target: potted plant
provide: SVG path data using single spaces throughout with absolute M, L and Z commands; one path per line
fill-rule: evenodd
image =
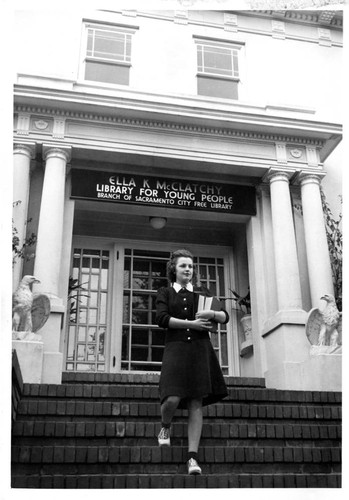
M 74 279 L 71 275 L 69 278 L 68 291 L 69 316 L 69 321 L 72 323 L 76 323 L 77 321 L 78 302 L 81 302 L 80 297 L 90 297 L 89 293 L 83 293 L 88 291 L 83 285 L 87 285 L 87 282 L 81 284 L 78 279 Z
M 235 291 L 231 289 L 230 290 L 233 295 L 232 300 L 234 300 L 238 306 L 240 311 L 245 315 L 251 315 L 251 311 L 250 290 L 248 289 L 247 295 L 243 296 L 240 295 Z
M 242 356 L 251 350 L 253 345 L 252 328 L 251 307 L 250 292 L 249 288 L 246 295 L 242 296 L 235 290 L 229 289 L 233 295 L 232 300 L 236 302 L 238 309 L 242 314 L 240 321 L 243 329 L 244 335 L 245 340 L 241 343 L 241 349 L 240 353 Z

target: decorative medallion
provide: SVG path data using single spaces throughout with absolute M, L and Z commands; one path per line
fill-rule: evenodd
M 35 127 L 40 130 L 44 130 L 47 129 L 48 125 L 49 125 L 48 122 L 47 122 L 43 120 L 38 120 L 34 122 Z
M 303 153 L 302 150 L 298 149 L 292 149 L 291 151 L 290 149 L 290 154 L 295 158 L 299 158 L 301 157 Z

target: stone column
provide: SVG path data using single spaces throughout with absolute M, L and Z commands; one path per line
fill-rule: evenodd
M 18 233 L 17 235 L 19 239 L 19 248 L 22 247 L 26 234 L 26 226 L 28 206 L 30 183 L 30 160 L 35 158 L 35 143 L 19 144 L 14 145 L 13 185 L 13 202 L 21 202 L 13 206 L 13 221 Z M 19 258 L 15 262 L 13 270 L 13 288 L 16 288 L 22 276 L 23 260 Z
M 312 307 L 318 307 L 320 298 L 325 294 L 334 294 L 330 257 L 329 254 L 320 191 L 320 182 L 324 174 L 318 174 L 303 172 L 298 177 L 301 187 L 302 204 L 306 247 Z
M 334 295 L 334 290 L 330 258 L 328 248 L 320 190 L 320 183 L 325 174 L 320 172 L 303 171 L 296 177 L 301 186 L 301 191 L 307 264 L 308 268 L 311 302 L 313 308 L 323 309 L 324 301 L 321 306 L 320 298 L 325 294 Z M 312 351 L 308 362 L 303 363 L 302 372 L 302 381 L 304 390 L 327 391 L 342 391 L 342 356 L 341 351 L 331 354 Z
M 59 294 L 59 286 L 61 259 L 62 255 L 65 194 L 66 174 L 67 163 L 70 159 L 71 147 L 61 147 L 43 146 L 43 156 L 46 162 L 37 239 L 37 246 L 34 270 L 34 274 L 42 283 L 33 285 L 34 291 L 46 294 L 50 297 L 51 305 L 51 313 L 47 322 L 40 331 L 44 342 L 44 354 L 42 376 L 42 383 L 61 383 L 63 355 L 60 351 L 60 340 L 63 315 L 65 311 L 62 298 Z
M 269 175 L 271 200 L 273 236 L 277 290 L 278 310 L 301 309 L 302 305 L 300 282 L 297 252 L 292 209 L 289 186 L 289 177 L 295 172 L 271 171 Z
M 309 358 L 309 343 L 306 337 L 304 327 L 306 319 L 306 313 L 302 309 L 302 302 L 296 240 L 293 219 L 293 215 L 289 185 L 289 180 L 295 172 L 288 169 L 283 170 L 271 169 L 266 176 L 270 183 L 271 207 L 276 284 L 277 308 L 277 313 L 267 319 L 263 326 L 262 333 L 265 343 L 265 350 L 267 358 L 267 368 L 265 375 L 267 387 L 282 389 L 302 389 L 302 374 L 301 369 L 302 363 Z
M 34 270 L 34 275 L 39 279 L 41 283 L 35 286 L 36 290 L 50 295 L 54 301 L 59 298 L 59 287 L 60 267 L 62 251 L 62 243 L 64 212 L 66 172 L 66 167 L 67 163 L 70 159 L 70 148 L 58 147 L 43 147 L 43 155 L 46 162 L 38 230 L 37 241 L 36 256 Z

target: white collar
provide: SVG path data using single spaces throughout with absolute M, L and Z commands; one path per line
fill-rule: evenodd
M 189 283 L 185 286 L 181 286 L 179 283 L 175 282 L 173 283 L 173 287 L 177 293 L 183 288 L 186 288 L 188 291 L 193 292 L 193 287 L 192 283 Z

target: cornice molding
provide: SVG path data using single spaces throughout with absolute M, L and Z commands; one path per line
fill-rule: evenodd
M 277 140 L 305 144 L 315 144 L 323 149 L 325 143 L 330 142 L 327 156 L 341 139 L 343 127 L 339 124 L 314 120 L 314 109 L 285 106 L 276 106 L 269 103 L 223 102 L 216 100 L 199 99 L 194 96 L 182 96 L 144 93 L 128 89 L 116 90 L 83 85 L 78 82 L 69 89 L 61 89 L 59 79 L 50 90 L 41 86 L 41 76 L 19 75 L 19 79 L 24 81 L 15 85 L 14 90 L 15 110 L 19 113 L 32 113 L 36 112 L 69 118 L 105 122 L 116 122 L 133 126 L 137 125 L 149 127 L 160 127 L 164 129 L 181 129 L 185 131 L 192 130 L 196 133 L 204 133 L 240 136 L 264 140 Z M 30 84 L 25 84 L 26 78 Z
M 265 2 L 251 2 L 254 6 L 250 7 L 253 9 L 250 14 L 249 11 L 240 11 L 241 14 L 248 15 L 267 17 L 274 19 L 284 19 L 290 21 L 337 28 L 343 28 L 343 16 L 341 15 L 341 11 L 335 10 L 313 10 L 311 5 L 296 9 L 283 7 L 284 10 L 257 10 L 260 3 L 261 4 Z
M 15 113 L 24 113 L 54 117 L 60 117 L 65 120 L 69 119 L 82 121 L 97 122 L 104 122 L 114 124 L 125 127 L 155 129 L 160 129 L 163 131 L 173 131 L 177 132 L 219 136 L 254 141 L 283 142 L 290 144 L 295 144 L 310 145 L 321 148 L 324 144 L 324 140 L 301 137 L 293 135 L 265 133 L 250 131 L 239 130 L 228 128 L 209 126 L 200 126 L 193 124 L 188 124 L 159 120 L 149 120 L 106 115 L 83 112 L 78 112 L 59 109 L 18 105 L 14 107 Z
M 244 15 L 256 17 L 265 17 L 274 19 L 281 18 L 285 19 L 291 22 L 298 22 L 303 24 L 327 26 L 339 29 L 343 29 L 343 16 L 339 10 L 330 10 L 331 3 L 340 4 L 344 4 L 346 0 L 325 0 L 322 5 L 326 6 L 326 10 L 316 10 L 316 5 L 312 2 L 307 5 L 305 0 L 301 6 L 299 0 L 296 7 L 292 7 L 292 2 L 287 3 L 276 0 L 269 0 L 271 9 L 267 10 L 264 8 L 267 6 L 265 0 L 247 0 L 250 6 L 238 11 L 224 9 L 225 0 L 215 0 L 223 2 L 222 9 L 215 9 L 223 12 L 224 16 L 237 15 Z M 174 20 L 176 10 L 169 10 L 167 15 L 160 10 L 145 11 L 141 10 L 133 11 L 114 11 L 126 16 L 141 17 L 158 19 L 170 22 Z M 217 22 L 200 21 L 193 19 L 188 15 L 188 24 L 201 25 L 205 27 L 209 27 L 222 28 L 222 23 Z M 184 9 L 193 5 L 196 0 L 186 0 L 186 4 L 183 0 L 183 7 Z M 276 10 L 279 8 L 283 10 Z M 223 24 L 226 25 L 223 20 Z

